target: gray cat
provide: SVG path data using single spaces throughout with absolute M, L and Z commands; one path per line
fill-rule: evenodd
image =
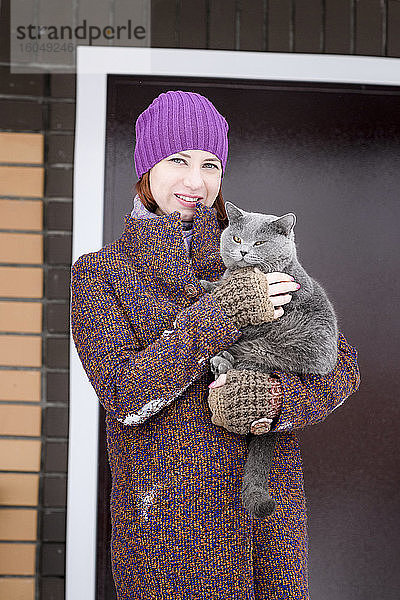
M 267 373 L 275 371 L 292 372 L 300 375 L 310 373 L 324 375 L 333 369 L 337 360 L 337 346 L 338 332 L 335 312 L 323 288 L 307 274 L 298 261 L 293 231 L 297 218 L 292 212 L 279 217 L 245 211 L 226 201 L 225 206 L 230 225 L 221 233 L 220 251 L 226 270 L 220 280 L 214 282 L 200 281 L 206 291 L 211 291 L 234 270 L 253 265 L 264 273 L 283 272 L 293 276 L 300 288 L 284 308 L 284 315 L 273 322 L 243 327 L 241 338 L 227 350 L 220 353 L 211 359 L 211 368 L 215 378 L 233 368 L 237 370 L 250 369 Z M 255 517 L 264 519 L 275 510 L 275 501 L 269 496 L 268 481 L 277 433 L 268 433 L 261 435 L 249 435 L 249 446 L 242 487 L 242 504 Z

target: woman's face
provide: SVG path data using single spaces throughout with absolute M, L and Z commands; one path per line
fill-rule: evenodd
M 222 170 L 221 161 L 214 155 L 209 152 L 201 150 L 186 150 L 171 155 L 162 160 L 150 169 L 150 189 L 158 207 L 156 214 L 170 214 L 178 210 L 182 221 L 192 221 L 196 202 L 200 202 L 208 207 L 212 206 L 218 194 L 221 184 Z

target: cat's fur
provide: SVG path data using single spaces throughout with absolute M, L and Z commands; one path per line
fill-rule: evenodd
M 227 268 L 220 280 L 214 282 L 200 281 L 206 290 L 210 291 L 220 284 L 234 270 L 253 265 L 265 273 L 280 272 L 292 275 L 301 288 L 293 294 L 290 303 L 284 305 L 284 315 L 275 321 L 254 326 L 250 325 L 242 328 L 242 337 L 226 351 L 219 354 L 211 359 L 211 368 L 216 378 L 231 368 L 238 370 L 247 369 L 268 373 L 279 371 L 301 374 L 311 373 L 323 375 L 331 371 L 336 364 L 338 331 L 335 312 L 323 288 L 308 275 L 297 259 L 293 228 L 297 219 L 292 212 L 280 217 L 247 212 L 226 201 L 225 206 L 229 221 L 228 227 L 222 232 L 220 247 L 221 256 Z M 276 503 L 269 497 L 268 480 L 277 433 L 269 433 L 261 435 L 249 435 L 249 450 L 244 472 L 242 491 L 242 503 L 253 516 L 264 518 L 273 512 Z

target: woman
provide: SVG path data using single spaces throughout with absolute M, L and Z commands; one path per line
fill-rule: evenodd
M 73 264 L 71 288 L 71 321 L 73 337 L 84 368 L 106 412 L 108 452 L 112 475 L 111 511 L 112 523 L 112 566 L 118 599 L 219 600 L 308 599 L 306 514 L 299 446 L 294 430 L 322 420 L 358 388 L 359 376 L 355 351 L 340 335 L 337 367 L 330 375 L 302 377 L 281 373 L 277 382 L 267 376 L 257 394 L 266 401 L 255 408 L 256 420 L 274 416 L 272 431 L 283 431 L 277 444 L 270 480 L 270 491 L 277 501 L 277 511 L 266 521 L 253 520 L 241 506 L 240 495 L 243 468 L 247 454 L 246 435 L 255 425 L 251 419 L 240 435 L 229 432 L 229 416 L 224 419 L 227 429 L 214 425 L 208 404 L 209 358 L 233 344 L 241 335 L 240 328 L 249 323 L 250 315 L 230 298 L 231 286 L 249 302 L 259 322 L 280 316 L 297 285 L 288 274 L 268 274 L 265 289 L 253 285 L 255 274 L 228 280 L 215 296 L 203 292 L 198 279 L 217 280 L 225 269 L 219 254 L 219 236 L 226 219 L 221 192 L 221 182 L 227 159 L 227 123 L 210 101 L 196 93 L 170 91 L 157 97 L 136 122 L 135 164 L 139 180 L 132 213 L 126 216 L 123 237 L 97 251 L 82 256 Z M 225 375 L 217 383 L 225 386 L 234 402 L 240 402 Z

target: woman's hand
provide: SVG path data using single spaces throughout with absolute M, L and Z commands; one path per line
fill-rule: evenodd
M 279 381 L 264 373 L 247 370 L 240 371 L 229 370 L 227 374 L 221 374 L 210 386 L 208 401 L 212 416 L 212 423 L 225 428 L 233 433 L 242 434 L 252 433 L 258 435 L 269 432 L 274 417 L 279 414 L 282 401 L 282 392 Z M 246 397 L 246 405 L 243 404 L 243 397 Z
M 289 303 L 292 298 L 291 291 L 297 291 L 301 285 L 297 283 L 292 276 L 285 273 L 276 272 L 264 274 L 257 268 L 253 269 L 261 274 L 267 279 L 268 285 L 268 291 L 269 299 L 274 307 L 274 319 L 280 318 L 284 313 L 282 306 Z M 272 418 L 262 418 L 252 422 L 250 430 L 251 433 L 258 435 L 268 432 L 271 426 Z M 224 373 L 219 375 L 217 379 L 209 385 L 210 393 L 215 389 L 225 386 L 227 375 L 228 374 Z
M 272 273 L 263 274 L 267 280 L 269 288 L 269 298 L 274 307 L 274 319 L 281 317 L 284 313 L 282 306 L 290 302 L 292 298 L 291 292 L 296 291 L 300 288 L 300 284 L 297 283 L 292 276 L 285 273 L 274 272 Z M 262 273 L 257 267 L 255 271 Z
M 214 389 L 220 387 L 225 384 L 226 380 L 226 373 L 219 375 L 219 377 L 213 382 L 209 385 L 209 388 L 213 388 Z
M 270 323 L 283 315 L 283 310 L 282 306 L 291 300 L 290 292 L 299 288 L 293 277 L 285 273 L 277 273 L 265 274 L 253 265 L 249 266 L 234 270 L 219 282 L 217 286 L 209 292 L 217 301 L 225 314 L 231 319 L 238 329 L 252 325 L 258 325 L 262 323 Z M 271 291 L 269 281 L 273 287 Z

